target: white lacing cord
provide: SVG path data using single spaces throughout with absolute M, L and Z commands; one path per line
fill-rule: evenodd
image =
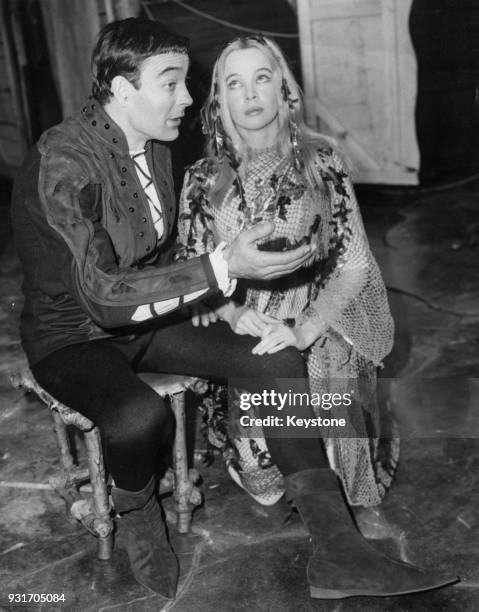
M 266 36 L 286 38 L 299 38 L 299 34 L 295 33 L 285 33 L 263 30 L 259 30 L 238 25 L 228 21 L 218 18 L 198 9 L 194 8 L 180 0 L 170 0 L 185 9 L 199 16 L 229 28 L 249 33 L 260 34 Z M 155 19 L 147 5 L 156 4 L 154 1 L 148 1 L 146 2 L 142 2 L 142 6 L 150 19 Z

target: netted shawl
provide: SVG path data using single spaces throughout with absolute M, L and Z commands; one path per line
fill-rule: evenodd
M 330 148 L 317 151 L 325 190 L 312 193 L 303 176 L 298 175 L 290 159 L 279 155 L 275 150 L 265 150 L 251 157 L 243 184 L 246 208 L 233 186 L 220 203 L 210 202 L 210 194 L 217 175 L 217 165 L 213 159 L 199 160 L 186 174 L 181 199 L 179 223 L 179 257 L 190 257 L 212 250 L 219 241 L 231 242 L 240 231 L 262 220 L 275 221 L 275 232 L 261 248 L 279 250 L 310 241 L 316 246 L 317 258 L 313 266 L 272 282 L 246 282 L 242 299 L 247 306 L 281 319 L 312 320 L 325 331 L 305 355 L 312 392 L 349 391 L 354 380 L 368 381 L 356 394 L 364 419 L 357 419 L 357 406 L 347 438 L 327 438 L 328 456 L 342 479 L 350 504 L 377 505 L 389 485 L 397 459 L 397 445 L 389 438 L 387 451 L 380 449 L 378 412 L 374 394 L 364 389 L 375 389 L 375 368 L 392 349 L 393 327 L 385 287 L 376 262 L 371 253 L 352 185 L 338 156 Z

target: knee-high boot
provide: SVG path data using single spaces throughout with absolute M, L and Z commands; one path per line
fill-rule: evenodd
M 436 588 L 457 582 L 458 578 L 441 572 L 425 570 L 392 558 L 374 549 L 361 535 L 356 528 L 348 508 L 343 499 L 336 476 L 332 470 L 326 468 L 305 470 L 285 477 L 287 496 L 296 506 L 302 519 L 310 534 L 313 546 L 313 555 L 308 562 L 307 575 L 311 596 L 315 598 L 336 599 L 354 596 L 390 596 L 418 592 Z
M 127 541 L 127 550 L 133 574 L 139 583 L 160 594 L 171 599 L 175 596 L 179 573 L 177 558 L 170 545 L 160 506 L 156 497 L 154 477 L 153 477 L 142 491 L 134 492 L 114 487 L 112 493 L 112 497 L 115 508 L 120 517 L 119 522 L 119 529 L 126 531 Z

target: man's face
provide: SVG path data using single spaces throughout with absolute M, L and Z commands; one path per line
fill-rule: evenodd
M 180 124 L 186 108 L 192 103 L 192 99 L 187 89 L 185 81 L 189 65 L 188 55 L 177 53 L 165 53 L 148 57 L 141 65 L 140 72 L 139 89 L 132 88 L 128 97 L 128 107 L 127 111 L 130 142 L 139 142 L 154 139 L 165 141 L 172 141 L 178 137 Z

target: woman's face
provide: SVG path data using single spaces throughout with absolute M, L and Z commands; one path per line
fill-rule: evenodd
M 257 143 L 258 132 L 264 132 L 266 146 L 272 145 L 279 129 L 278 118 L 278 85 L 274 77 L 273 68 L 267 55 L 260 48 L 252 47 L 251 48 L 234 50 L 226 58 L 224 67 L 225 75 L 226 98 L 232 120 L 240 133 L 247 142 L 252 136 Z

